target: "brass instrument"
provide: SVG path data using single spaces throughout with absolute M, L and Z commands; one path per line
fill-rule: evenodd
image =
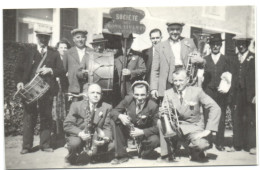
M 172 109 L 170 108 L 168 96 L 166 95 L 162 104 L 162 107 L 168 110 L 161 114 L 160 121 L 161 119 L 162 132 L 166 141 L 167 145 L 168 153 L 168 159 L 170 160 L 174 160 L 177 149 L 177 141 L 175 137 L 176 136 L 178 136 L 178 139 L 182 139 L 183 138 L 183 134 L 181 129 L 179 125 L 179 122 L 176 107 L 175 109 L 172 105 Z M 172 147 L 175 151 L 174 153 L 172 149 Z
M 193 56 L 198 54 L 199 53 L 195 51 L 193 52 L 192 53 L 192 54 L 188 56 L 188 62 L 187 60 L 186 70 L 187 74 L 189 77 L 189 85 L 194 85 L 198 80 L 197 74 L 198 70 L 198 69 L 197 65 L 192 63 L 191 60 L 191 59 Z
M 86 140 L 86 144 L 84 149 L 83 152 L 87 153 L 88 156 L 92 156 L 97 154 L 97 147 L 103 145 L 105 142 L 109 142 L 104 139 L 105 135 L 103 130 L 95 126 L 92 121 L 92 114 L 88 108 L 87 110 L 87 118 L 85 120 L 86 125 L 84 131 L 87 135 L 88 133 L 90 137 L 90 139 Z
M 162 130 L 165 137 L 168 138 L 173 137 L 177 135 L 180 137 L 184 136 L 180 128 L 179 123 L 177 112 L 176 108 L 172 106 L 173 108 L 172 110 L 169 105 L 169 100 L 167 95 L 166 94 L 163 104 L 162 102 L 162 107 L 166 108 L 167 110 L 167 112 L 163 113 L 161 116 Z

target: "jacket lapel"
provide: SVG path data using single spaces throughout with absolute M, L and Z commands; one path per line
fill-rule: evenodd
M 104 115 L 102 108 L 103 107 L 100 107 L 96 108 L 96 109 L 93 122 L 94 124 L 98 125 L 99 121 L 103 118 L 103 113 Z
M 171 41 L 167 40 L 164 45 L 163 47 L 164 51 L 163 49 L 164 55 L 165 56 L 168 63 L 169 65 L 172 58 L 173 59 L 175 58 L 173 57 L 174 55 L 171 48 L 170 43 L 170 42 Z
M 132 121 L 132 122 L 136 122 L 136 104 L 134 100 L 133 98 L 129 106 L 128 105 L 128 109 L 127 114 L 131 117 Z
M 153 57 L 153 47 L 149 48 L 148 53 L 148 55 L 147 58 L 148 56 L 147 61 L 147 67 L 150 68 L 151 68 Z
M 72 56 L 79 65 L 80 63 L 79 56 L 77 50 L 75 46 L 74 49 L 72 51 L 73 55 Z
M 188 56 L 187 52 L 189 51 L 188 48 L 190 48 L 188 45 L 186 40 L 182 37 L 180 42 L 181 46 L 181 50 L 180 48 L 181 54 L 180 53 L 182 61 L 184 65 L 185 66 L 186 66 L 188 61 Z

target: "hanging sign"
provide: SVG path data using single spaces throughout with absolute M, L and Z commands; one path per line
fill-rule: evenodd
M 135 9 L 131 7 L 125 7 L 123 8 L 114 8 L 110 10 L 110 16 L 112 17 L 112 21 L 109 22 L 106 26 L 110 32 L 115 33 L 122 33 L 125 38 L 129 36 L 131 33 L 140 34 L 144 33 L 146 28 L 145 25 L 140 23 L 141 20 L 145 17 L 145 13 L 141 10 Z

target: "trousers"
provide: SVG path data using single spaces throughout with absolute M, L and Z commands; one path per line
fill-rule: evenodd
M 40 140 L 40 148 L 42 149 L 49 148 L 50 146 L 51 138 L 52 118 L 52 112 L 53 96 L 49 95 L 48 91 L 46 94 L 42 96 L 39 100 L 34 103 L 28 105 L 28 104 L 24 103 L 23 127 L 23 146 L 22 144 L 23 149 L 31 149 L 33 146 L 34 129 L 37 123 L 37 118 L 39 114 L 40 117 L 40 128 L 39 132 Z
M 129 128 L 121 123 L 116 124 L 114 121 L 110 121 L 115 123 L 111 123 L 113 128 L 113 132 L 115 143 L 115 157 L 118 158 L 127 157 L 127 139 L 131 138 L 130 137 L 130 132 Z M 152 135 L 148 137 L 143 136 L 141 137 L 142 138 L 138 137 L 143 147 L 142 151 L 140 154 L 142 158 L 146 158 L 155 148 L 159 146 L 159 136 L 157 135 Z

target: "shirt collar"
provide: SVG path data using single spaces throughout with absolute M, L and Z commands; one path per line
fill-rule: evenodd
M 249 52 L 249 50 L 248 50 L 243 54 L 239 53 L 239 55 L 238 56 L 240 60 L 241 58 L 241 61 L 239 62 L 243 63 Z
M 170 43 L 174 44 L 179 43 L 180 43 L 181 39 L 180 38 L 176 41 L 173 41 L 170 37 L 169 39 Z
M 182 98 L 184 96 L 186 92 L 186 87 L 185 89 L 181 91 L 182 93 Z M 180 95 L 180 90 L 179 92 L 177 89 L 177 94 Z
M 96 110 L 97 104 L 94 105 L 93 103 L 89 102 L 90 111 L 92 111 L 93 105 Z
M 47 47 L 46 45 L 43 49 L 40 45 L 37 45 L 37 49 L 41 54 L 42 48 L 44 52 L 47 52 Z
M 79 51 L 83 52 L 84 50 L 84 53 L 86 48 L 85 47 L 82 49 L 81 49 L 77 47 L 76 46 L 77 51 Z
M 220 52 L 217 54 L 212 54 L 214 53 L 210 54 L 213 56 L 211 57 L 218 58 L 219 58 L 221 54 Z
M 248 49 L 245 53 L 244 51 L 244 54 L 239 53 L 239 55 L 244 57 L 248 55 L 249 51 Z

